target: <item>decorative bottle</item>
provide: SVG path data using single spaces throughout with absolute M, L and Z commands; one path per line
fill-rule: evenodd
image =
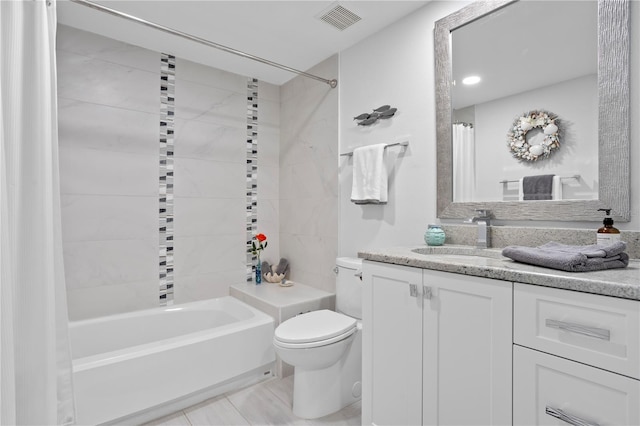
M 427 245 L 432 246 L 440 246 L 444 244 L 446 236 L 440 225 L 434 224 L 429 224 L 427 230 L 424 235 L 424 239 Z
M 255 284 L 261 284 L 262 280 L 262 268 L 260 260 L 260 258 L 258 258 L 258 261 L 255 267 Z
M 620 241 L 620 231 L 613 226 L 614 222 L 610 215 L 610 209 L 598 209 L 598 211 L 603 211 L 607 214 L 603 222 L 603 226 L 597 230 L 597 245 L 609 245 L 616 242 Z

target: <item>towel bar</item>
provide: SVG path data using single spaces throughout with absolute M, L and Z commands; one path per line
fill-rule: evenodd
M 561 176 L 560 179 L 574 179 L 579 180 L 581 176 L 578 174 L 570 176 Z M 499 181 L 500 184 L 502 184 L 514 182 L 519 182 L 519 180 L 518 179 L 514 180 L 505 180 L 507 179 Z
M 387 144 L 385 147 L 386 148 L 394 146 L 405 146 L 405 147 L 409 145 L 409 141 L 402 141 L 400 142 L 396 142 Z M 348 153 L 343 153 L 339 155 L 341 156 L 352 156 L 353 154 L 353 152 L 346 152 Z

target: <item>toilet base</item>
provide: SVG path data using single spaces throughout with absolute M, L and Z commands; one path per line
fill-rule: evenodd
M 361 399 L 361 355 L 362 341 L 361 330 L 358 330 L 354 339 L 343 358 L 329 367 L 317 370 L 305 370 L 295 367 L 294 376 L 293 414 L 300 418 L 313 419 L 331 414 Z

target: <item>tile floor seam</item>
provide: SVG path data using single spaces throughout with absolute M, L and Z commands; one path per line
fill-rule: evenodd
M 291 408 L 291 401 L 287 399 L 288 400 L 286 400 L 282 398 L 268 386 L 265 386 L 266 390 L 270 392 L 274 397 L 282 402 L 287 406 L 290 408 Z
M 245 420 L 248 425 L 252 425 L 253 426 L 253 424 L 242 412 L 239 407 L 236 406 L 230 398 L 228 398 L 228 394 L 226 393 L 225 392 L 224 397 L 238 414 Z
M 187 421 L 189 425 L 194 426 L 195 426 L 192 422 L 187 413 L 185 409 L 181 410 L 182 415 L 184 416 Z

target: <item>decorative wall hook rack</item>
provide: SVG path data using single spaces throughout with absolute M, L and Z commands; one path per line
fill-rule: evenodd
M 390 105 L 384 105 L 375 109 L 374 109 L 372 113 L 363 113 L 353 118 L 358 121 L 357 125 L 365 126 L 372 125 L 380 119 L 387 119 L 393 116 L 397 112 L 397 108 L 391 108 Z

